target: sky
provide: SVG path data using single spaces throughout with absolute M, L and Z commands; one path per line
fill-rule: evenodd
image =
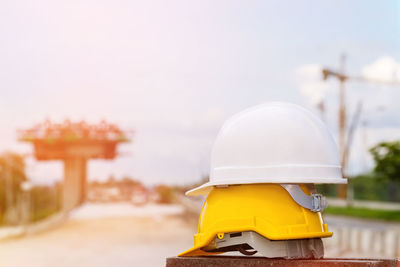
M 116 177 L 131 176 L 146 183 L 189 184 L 208 174 L 210 155 L 213 142 L 224 120 L 247 107 L 270 101 L 287 101 L 300 104 L 317 113 L 316 104 L 323 100 L 326 106 L 325 120 L 334 134 L 337 130 L 337 80 L 321 81 L 320 69 L 323 65 L 336 69 L 341 53 L 347 54 L 346 70 L 349 74 L 384 80 L 400 80 L 400 7 L 397 1 L 181 1 L 124 1 L 88 0 L 54 1 L 2 0 L 0 11 L 0 151 L 12 150 L 27 155 L 27 169 L 29 177 L 36 183 L 48 183 L 63 178 L 62 164 L 58 162 L 38 162 L 33 159 L 31 145 L 17 142 L 16 131 L 47 119 L 58 122 L 67 118 L 95 123 L 103 119 L 118 124 L 121 128 L 135 131 L 132 143 L 119 146 L 121 156 L 114 161 L 90 161 L 88 173 L 89 179 L 105 180 L 111 175 Z M 355 134 L 349 169 L 351 173 L 363 172 L 373 165 L 365 150 L 380 141 L 400 139 L 400 121 L 399 88 L 358 82 L 347 82 L 346 87 L 350 118 L 360 100 L 363 104 L 362 122 L 365 127 L 359 127 Z

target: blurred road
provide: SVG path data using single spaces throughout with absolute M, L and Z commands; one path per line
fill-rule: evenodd
M 182 207 L 173 205 L 152 205 L 141 207 L 135 207 L 127 203 L 118 204 L 88 204 L 73 212 L 70 220 L 58 228 L 47 232 L 23 238 L 0 242 L 0 266 L 20 267 L 18 266 L 41 267 L 88 266 L 105 267 L 116 266 L 120 267 L 129 266 L 165 266 L 165 257 L 174 256 L 192 245 L 192 237 L 195 231 L 193 221 L 189 223 L 185 220 Z
M 165 266 L 165 257 L 174 256 L 192 246 L 193 235 L 196 231 L 196 216 L 186 214 L 182 205 L 148 205 L 140 207 L 136 207 L 128 203 L 118 203 L 116 204 L 86 204 L 70 214 L 70 220 L 55 229 L 21 238 L 0 242 L 0 266 L 25 267 L 72 267 L 90 267 L 161 266 Z M 328 226 L 335 232 L 334 237 L 324 240 L 327 257 L 392 257 L 398 255 L 396 249 L 400 246 L 395 243 L 400 242 L 400 238 L 394 238 L 400 231 L 400 224 L 333 216 L 325 216 Z
M 360 229 L 383 230 L 393 230 L 400 231 L 400 224 L 396 222 L 389 222 L 380 220 L 366 219 L 351 217 L 332 215 L 324 215 L 325 223 L 334 228 L 339 227 L 356 227 Z

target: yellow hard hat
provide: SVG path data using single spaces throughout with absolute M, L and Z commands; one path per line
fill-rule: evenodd
M 270 240 L 312 239 L 332 236 L 332 232 L 328 232 L 328 226 L 324 223 L 320 212 L 313 211 L 302 206 L 297 203 L 283 185 L 277 184 L 246 184 L 242 185 L 232 185 L 224 187 L 213 187 L 206 199 L 203 205 L 199 220 L 198 228 L 198 232 L 194 237 L 194 247 L 178 255 L 179 256 L 194 256 L 212 254 L 217 254 L 211 250 L 207 251 L 207 247 L 211 247 L 216 238 L 223 239 L 224 235 L 230 233 L 252 231 Z M 310 195 L 310 190 L 305 184 L 299 185 L 305 195 Z

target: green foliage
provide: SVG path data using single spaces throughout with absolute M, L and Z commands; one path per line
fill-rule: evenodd
M 175 201 L 175 194 L 174 189 L 166 185 L 158 185 L 155 189 L 155 190 L 158 194 L 158 202 L 163 204 L 167 204 L 171 203 Z
M 336 197 L 337 195 L 337 185 L 333 184 L 318 184 L 314 186 L 316 186 L 317 192 L 323 194 L 324 196 L 331 197 Z
M 362 200 L 385 201 L 400 201 L 400 195 L 397 191 L 393 194 L 388 193 L 393 191 L 393 183 L 390 181 L 377 178 L 373 173 L 366 175 L 360 175 L 353 178 L 349 179 L 349 186 L 353 186 L 354 199 Z
M 386 180 L 377 178 L 372 172 L 371 174 L 361 175 L 353 177 L 348 180 L 348 186 L 353 188 L 354 199 L 359 200 L 385 201 L 400 201 L 400 191 L 396 191 L 396 194 L 389 194 L 393 188 L 393 182 Z M 317 191 L 325 196 L 335 198 L 337 195 L 337 185 L 333 184 L 319 184 L 321 185 L 316 185 Z
M 20 155 L 13 153 L 5 153 L 0 155 L 0 225 L 6 223 L 13 224 L 21 222 L 20 211 L 17 212 L 18 216 L 12 221 L 6 219 L 6 215 L 7 209 L 14 210 L 21 208 L 22 199 L 26 199 L 27 193 L 29 202 L 30 202 L 29 215 L 32 221 L 40 220 L 60 210 L 61 206 L 61 185 L 51 186 L 35 186 L 28 192 L 24 192 L 21 188 L 21 184 L 28 179 L 25 172 L 25 167 L 24 158 Z
M 4 217 L 6 209 L 6 190 L 11 190 L 12 194 L 9 194 L 10 199 L 9 205 L 16 205 L 17 201 L 17 195 L 16 193 L 20 190 L 20 186 L 22 182 L 26 181 L 25 166 L 24 160 L 22 156 L 15 153 L 4 153 L 0 155 L 0 219 L 0 224 L 4 222 Z
M 373 219 L 383 220 L 390 221 L 400 221 L 400 211 L 386 210 L 379 210 L 363 208 L 351 207 L 332 207 L 328 206 L 328 208 L 324 210 L 324 213 L 328 214 L 339 215 L 349 216 L 353 217 Z
M 378 179 L 384 183 L 388 183 L 387 190 L 388 200 L 393 201 L 399 201 L 399 190 L 398 190 L 400 182 L 400 141 L 396 141 L 394 142 L 382 142 L 370 149 L 372 155 L 375 162 L 375 167 L 373 171 L 373 175 Z
M 400 180 L 400 141 L 393 142 L 383 142 L 377 145 L 370 149 L 372 155 L 376 165 L 375 164 L 374 172 L 379 178 L 383 178 L 389 180 L 399 182 Z
M 45 218 L 61 210 L 62 204 L 61 195 L 62 197 L 62 190 L 61 185 L 57 184 L 54 186 L 36 186 L 32 188 L 31 193 L 31 204 L 32 206 L 31 211 L 31 215 L 32 221 L 37 221 Z
M 119 181 L 120 184 L 126 186 L 142 186 L 142 183 L 141 182 L 130 177 L 128 176 L 124 176 L 126 177 L 123 177 L 121 181 Z

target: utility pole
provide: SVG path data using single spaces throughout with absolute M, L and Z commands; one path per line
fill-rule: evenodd
M 341 163 L 342 167 L 342 173 L 345 178 L 346 162 L 345 155 L 347 123 L 346 104 L 345 83 L 348 78 L 344 73 L 345 71 L 345 64 L 346 56 L 342 53 L 340 60 L 339 72 L 335 72 L 324 68 L 322 71 L 324 80 L 327 80 L 329 76 L 335 76 L 339 81 L 339 102 L 338 119 L 339 117 L 338 124 L 338 138 L 340 158 Z M 347 184 L 340 184 L 338 187 L 338 197 L 342 199 L 346 199 L 347 193 Z
M 321 120 L 325 122 L 326 121 L 325 114 L 326 108 L 325 110 L 325 105 L 323 100 L 322 100 L 318 103 L 317 107 L 320 113 Z
M 347 121 L 346 102 L 345 97 L 346 99 L 345 90 L 345 83 L 346 79 L 344 75 L 345 67 L 345 55 L 342 55 L 340 59 L 340 73 L 343 75 L 339 77 L 339 122 L 338 120 L 339 126 L 339 145 L 343 171 L 345 170 L 344 153 L 345 150 Z
M 346 98 L 345 91 L 345 83 L 346 79 L 344 75 L 345 67 L 345 62 L 346 58 L 343 53 L 340 59 L 340 72 L 343 75 L 339 79 L 339 143 L 341 159 L 343 176 L 346 177 L 346 170 L 347 164 L 345 156 L 346 137 L 347 123 Z M 347 184 L 340 184 L 338 188 L 338 195 L 340 199 L 346 199 L 347 195 Z

